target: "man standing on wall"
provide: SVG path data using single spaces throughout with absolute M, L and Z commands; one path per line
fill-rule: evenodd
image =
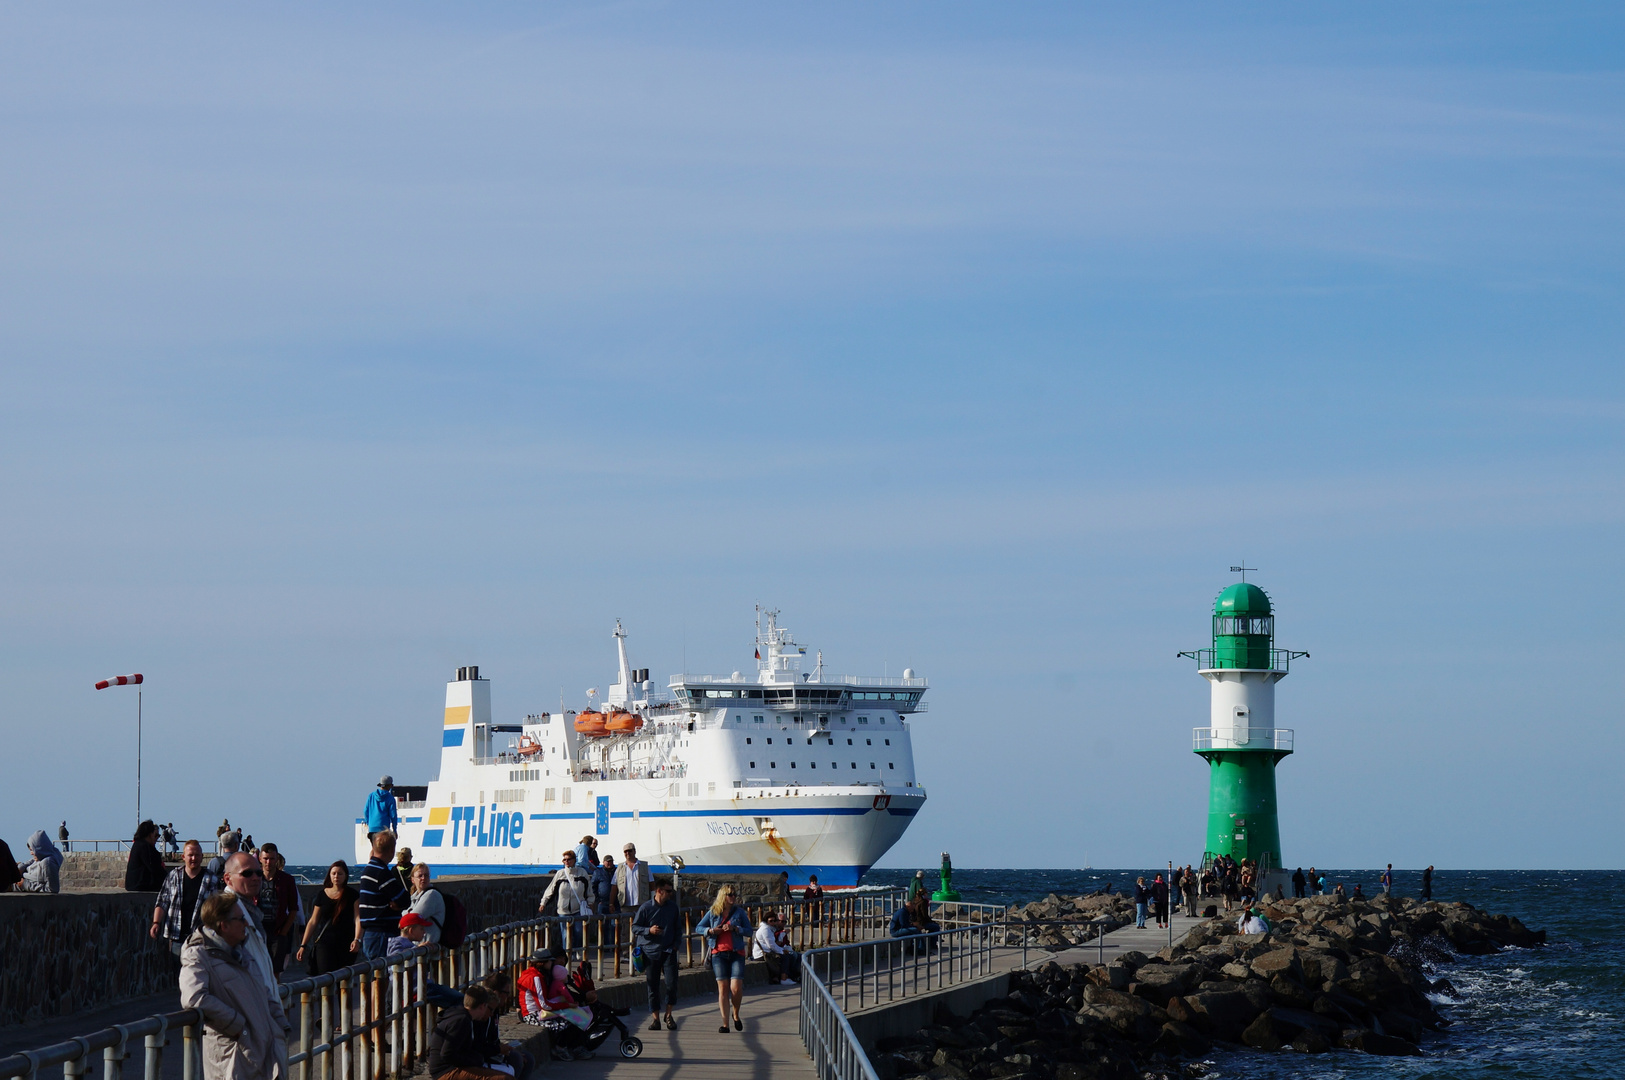
M 59 826 L 59 844 L 63 852 L 66 853 L 71 851 L 71 845 L 69 839 L 69 832 L 64 819 Z
M 398 831 L 399 821 L 396 798 L 393 792 L 393 781 L 391 775 L 382 776 L 376 789 L 369 795 L 364 812 L 369 840 L 378 832 L 387 830 L 393 833 Z
M 652 879 L 649 864 L 638 859 L 635 844 L 627 843 L 623 849 L 624 861 L 615 873 L 615 891 L 621 910 L 637 911 L 640 906 L 651 897 Z

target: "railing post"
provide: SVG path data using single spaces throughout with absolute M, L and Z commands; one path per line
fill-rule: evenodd
M 300 993 L 300 1051 L 303 1057 L 299 1067 L 299 1080 L 311 1080 L 311 1065 L 310 1056 L 312 1044 L 312 1022 L 311 995 L 308 989 Z
M 114 1045 L 107 1047 L 104 1051 L 104 1080 L 122 1080 L 123 1061 L 127 1055 L 127 1047 L 128 1031 L 124 1025 L 113 1025 L 113 1030 L 118 1033 L 118 1040 Z
M 145 1057 L 144 1066 L 144 1080 L 161 1080 L 162 1070 L 162 1051 L 167 1042 L 167 1019 L 161 1016 L 158 1018 L 159 1030 L 146 1036 L 144 1040 Z
M 353 1030 L 352 975 L 347 974 L 342 981 L 337 981 L 336 991 L 338 999 L 338 1015 L 339 1033 L 344 1038 L 335 1061 L 336 1080 L 352 1080 Z
M 79 1044 L 79 1055 L 64 1062 L 62 1067 L 63 1075 L 63 1080 L 80 1080 L 87 1075 L 89 1067 L 89 1049 L 88 1044 L 83 1038 L 72 1040 Z M 184 1080 L 193 1080 L 192 1076 L 186 1076 Z M 189 1026 L 187 1032 L 192 1030 Z
M 184 1026 L 182 1040 L 182 1080 L 198 1080 L 201 1049 L 201 1015 L 198 1021 Z M 83 1063 L 81 1059 L 79 1076 L 83 1076 Z
M 332 1067 L 334 1058 L 333 1037 L 333 985 L 331 981 L 321 987 L 320 1028 L 318 1034 L 318 1041 L 328 1048 L 322 1056 L 321 1064 L 316 1071 L 317 1080 L 334 1080 Z

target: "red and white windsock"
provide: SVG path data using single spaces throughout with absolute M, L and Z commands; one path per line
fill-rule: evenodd
M 138 673 L 126 676 L 118 676 L 95 683 L 95 689 L 100 690 L 111 686 L 138 685 L 144 683 L 144 676 Z

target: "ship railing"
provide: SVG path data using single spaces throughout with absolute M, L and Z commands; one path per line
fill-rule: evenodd
M 572 947 L 575 954 L 592 961 L 599 980 L 631 975 L 631 913 L 580 918 L 540 916 L 469 934 L 457 948 L 425 947 L 280 985 L 282 1007 L 291 1027 L 287 1080 L 401 1080 L 412 1075 L 426 1055 L 434 1018 L 431 1007 L 460 1003 L 460 989 L 495 972 L 503 973 L 512 992 L 528 957 L 579 932 L 584 940 Z M 184 1009 L 110 1027 L 75 1039 L 0 1058 L 0 1080 L 39 1080 L 44 1070 L 61 1066 L 63 1080 L 86 1080 L 100 1054 L 104 1080 L 125 1080 L 126 1060 L 138 1053 L 142 1080 L 165 1080 L 164 1057 L 179 1042 L 181 1080 L 202 1080 L 202 1016 L 197 1009 Z M 792 944 L 802 952 L 882 934 L 903 897 L 901 889 L 887 891 L 745 904 L 754 924 L 767 909 L 787 912 Z M 692 934 L 707 908 L 696 905 L 680 909 L 686 947 L 679 961 L 686 967 L 701 967 L 707 960 L 705 945 Z
M 686 684 L 707 685 L 722 685 L 778 688 L 832 686 L 852 686 L 859 687 L 929 689 L 928 680 L 923 678 L 857 676 L 825 674 L 820 678 L 788 680 L 781 682 L 762 684 L 751 678 L 736 679 L 730 675 L 684 673 L 672 676 L 669 685 L 672 689 L 679 688 Z
M 1218 728 L 1198 727 L 1193 729 L 1193 749 L 1197 751 L 1216 750 L 1270 750 L 1292 752 L 1294 743 L 1294 729 L 1278 728 L 1248 728 L 1243 730 L 1225 727 Z
M 688 765 L 684 764 L 654 768 L 632 769 L 576 769 L 573 778 L 576 782 L 664 779 L 676 780 L 686 778 Z

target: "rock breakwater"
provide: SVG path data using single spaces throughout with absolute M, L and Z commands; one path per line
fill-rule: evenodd
M 1449 1024 L 1434 1002 L 1454 994 L 1447 980 L 1432 978 L 1437 967 L 1458 957 L 1544 944 L 1544 932 L 1530 930 L 1515 918 L 1487 914 L 1472 906 L 1382 897 L 1365 900 L 1319 897 L 1266 903 L 1267 934 L 1239 934 L 1233 919 L 1215 918 L 1198 925 L 1177 945 L 1150 956 L 1134 951 L 1104 965 L 1050 963 L 1012 975 L 1009 993 L 963 1020 L 940 1010 L 932 1026 L 876 1044 L 875 1064 L 882 1077 L 958 1080 L 993 1077 L 1033 1080 L 1129 1080 L 1134 1077 L 1200 1075 L 1198 1059 L 1218 1043 L 1240 1044 L 1264 1051 L 1294 1050 L 1314 1054 L 1340 1049 L 1383 1055 L 1418 1055 L 1424 1036 Z

